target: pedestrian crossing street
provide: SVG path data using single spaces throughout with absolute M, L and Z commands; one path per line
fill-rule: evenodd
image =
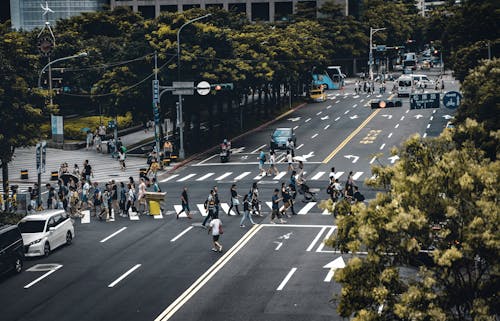
M 140 215 L 137 213 L 130 210 L 128 217 L 121 217 L 118 215 L 113 214 L 109 222 L 128 220 L 133 221 L 150 220 L 152 219 L 157 220 L 161 220 L 165 219 L 169 216 L 175 217 L 176 214 L 182 210 L 182 204 L 176 204 L 169 206 L 159 215 L 145 215 L 147 214 Z M 318 208 L 319 202 L 310 202 L 304 203 L 298 200 L 294 204 L 294 209 L 298 215 L 312 215 L 316 214 L 323 215 L 330 215 L 329 211 Z M 203 217 L 207 217 L 207 212 L 204 207 L 204 203 L 200 203 L 191 208 L 191 213 L 194 219 L 198 216 Z M 89 210 L 82 211 L 83 216 L 80 218 L 76 218 L 76 223 L 85 224 L 89 224 L 93 221 L 98 219 L 94 218 L 91 219 L 91 214 Z M 272 202 L 261 202 L 261 210 L 262 214 L 270 214 L 272 206 Z M 220 210 L 219 215 L 221 214 L 228 215 L 230 204 L 226 203 L 220 203 Z M 237 216 L 236 210 L 231 210 L 229 216 Z M 186 213 L 181 213 L 178 218 L 187 218 Z M 240 212 L 243 216 L 243 212 L 240 205 Z M 291 214 L 289 209 L 287 214 Z
M 292 172 L 282 171 L 278 175 L 270 176 L 262 176 L 258 171 L 252 172 L 245 171 L 241 173 L 237 172 L 231 172 L 217 173 L 213 172 L 197 174 L 198 173 L 180 174 L 173 174 L 160 180 L 161 183 L 170 182 L 189 182 L 212 181 L 218 182 L 225 181 L 223 182 L 229 181 L 234 182 L 242 180 L 245 178 L 252 178 L 253 181 L 268 180 L 278 182 L 278 181 L 288 179 Z M 329 172 L 319 171 L 307 176 L 307 172 L 303 172 L 307 181 L 328 181 Z M 372 178 L 371 174 L 360 171 L 353 172 L 353 179 L 356 181 L 361 181 L 368 177 L 369 174 L 371 179 Z M 346 180 L 349 173 L 340 171 L 335 173 L 335 178 L 341 180 Z

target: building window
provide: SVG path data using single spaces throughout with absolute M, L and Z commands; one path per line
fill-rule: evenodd
M 268 21 L 270 20 L 269 13 L 269 3 L 252 3 L 252 9 L 251 20 L 254 21 Z
M 215 9 L 223 9 L 223 4 L 221 3 L 213 3 L 211 4 L 206 4 L 205 7 L 207 10 L 212 8 Z
M 293 3 L 291 2 L 275 2 L 275 15 L 274 20 L 277 21 L 287 21 L 291 20 L 291 17 L 293 13 Z
M 177 12 L 177 10 L 178 6 L 176 5 L 160 5 L 160 11 L 163 12 Z
M 200 8 L 200 4 L 186 4 L 184 5 L 183 6 L 183 11 L 185 11 L 195 8 Z
M 138 6 L 138 12 L 146 19 L 154 19 L 155 17 L 155 7 L 153 6 Z
M 246 13 L 246 3 L 229 3 L 228 7 L 228 11 L 238 13 Z

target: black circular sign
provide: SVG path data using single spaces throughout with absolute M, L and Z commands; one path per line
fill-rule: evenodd
M 53 47 L 53 43 L 52 39 L 48 38 L 49 37 L 45 37 L 40 39 L 38 48 L 39 48 L 40 53 L 45 56 L 49 56 L 52 51 Z

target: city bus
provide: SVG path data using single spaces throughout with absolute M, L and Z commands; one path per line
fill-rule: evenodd
M 337 90 L 341 89 L 344 85 L 346 75 L 342 73 L 340 66 L 328 66 L 326 70 L 322 73 L 317 73 L 312 75 L 313 81 L 313 87 L 323 86 L 324 89 L 333 89 Z

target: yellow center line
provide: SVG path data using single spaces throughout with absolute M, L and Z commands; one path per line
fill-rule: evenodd
M 381 110 L 383 109 L 376 109 L 370 116 L 361 123 L 359 127 L 354 130 L 349 136 L 332 151 L 322 162 L 322 163 L 327 164 L 346 144 L 366 126 L 371 119 L 375 117 L 376 114 Z

